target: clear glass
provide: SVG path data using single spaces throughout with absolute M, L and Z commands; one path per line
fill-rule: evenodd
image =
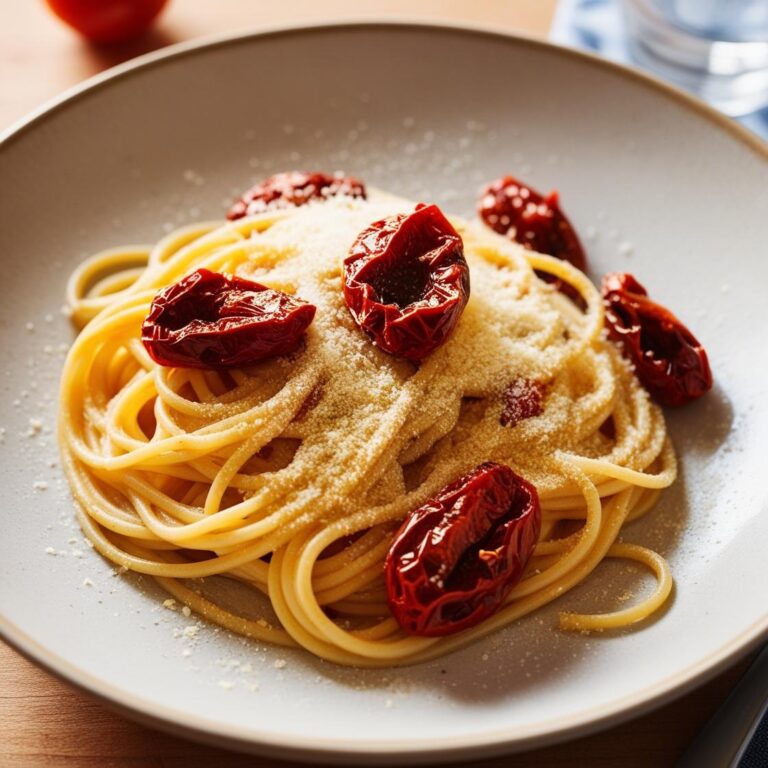
M 749 114 L 768 105 L 768 0 L 624 0 L 622 5 L 629 35 L 630 53 L 637 63 L 697 94 L 714 106 L 733 116 Z
M 716 41 L 745 42 L 759 42 L 768 40 L 768 0 L 655 0 L 655 4 L 663 15 L 673 23 L 694 34 Z

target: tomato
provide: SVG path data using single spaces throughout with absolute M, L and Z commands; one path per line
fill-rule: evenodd
M 142 327 L 142 341 L 150 355 L 159 365 L 189 368 L 227 368 L 249 365 L 263 359 L 290 354 L 298 348 L 304 333 L 314 318 L 316 307 L 298 298 L 239 277 L 230 277 L 201 268 L 157 294 Z
M 141 34 L 152 22 L 166 4 L 167 0 L 47 0 L 48 5 L 56 15 L 87 38 L 99 43 L 112 43 L 131 39 Z
M 470 286 L 469 269 L 463 253 L 462 239 L 436 205 L 418 204 L 413 212 L 389 217 L 373 223 L 359 234 L 344 262 L 344 298 L 355 321 L 384 352 L 418 362 L 444 343 L 458 322 L 469 297 Z
M 434 497 L 410 514 L 395 536 L 385 562 L 385 578 L 388 605 L 396 621 L 409 634 L 431 637 L 452 634 L 479 623 L 499 609 L 508 593 L 520 579 L 538 540 L 541 523 L 541 511 L 536 488 L 505 465 L 486 462 L 444 488 Z
M 555 190 L 545 196 L 525 183 L 511 176 L 504 176 L 489 184 L 482 193 L 478 205 L 479 215 L 489 227 L 529 249 L 567 261 L 582 271 L 586 271 L 586 256 L 575 230 L 559 206 L 559 195 Z
M 645 288 L 629 273 L 609 273 L 603 278 L 602 289 L 605 312 L 605 321 L 609 338 L 620 345 L 625 356 L 633 362 L 637 377 L 656 401 L 665 406 L 681 406 L 702 396 L 713 387 L 713 379 L 705 349 L 687 327 L 669 310 L 650 299 Z
M 366 198 L 366 190 L 363 182 L 339 172 L 332 174 L 318 172 L 288 171 L 271 176 L 247 191 L 236 201 L 227 214 L 227 218 L 232 220 L 269 211 L 301 206 L 312 201 L 322 200 L 338 195 L 344 195 L 355 198 Z

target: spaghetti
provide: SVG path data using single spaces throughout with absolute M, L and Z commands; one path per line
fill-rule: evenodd
M 418 366 L 380 351 L 356 326 L 343 301 L 341 264 L 353 240 L 372 221 L 413 207 L 401 200 L 380 196 L 369 201 L 339 197 L 299 208 L 261 213 L 226 223 L 197 224 L 170 234 L 152 248 L 133 247 L 99 253 L 74 272 L 67 290 L 73 318 L 81 330 L 69 353 L 62 379 L 59 431 L 64 462 L 84 532 L 102 555 L 120 566 L 155 577 L 164 589 L 207 619 L 240 634 L 284 646 L 301 646 L 326 660 L 355 666 L 390 666 L 432 659 L 465 645 L 549 603 L 582 581 L 605 557 L 631 559 L 648 567 L 658 579 L 653 593 L 629 609 L 601 615 L 561 614 L 562 629 L 596 630 L 627 626 L 648 616 L 667 600 L 672 584 L 668 566 L 659 555 L 640 546 L 617 542 L 624 525 L 648 511 L 677 474 L 661 410 L 651 402 L 617 349 L 604 338 L 601 296 L 583 273 L 563 261 L 528 251 L 481 227 L 454 219 L 472 275 L 472 294 L 452 337 Z M 506 464 L 537 487 L 542 511 L 542 531 L 523 576 L 498 611 L 477 626 L 444 638 L 407 635 L 388 612 L 382 566 L 395 531 L 408 514 L 465 471 L 487 460 Z M 318 310 L 298 353 L 226 372 L 156 366 L 140 342 L 140 326 L 157 291 L 199 268 L 241 276 L 310 301 Z M 502 417 L 511 383 L 534 380 L 543 393 L 541 413 L 512 422 Z M 224 603 L 209 591 L 213 576 L 231 578 L 255 593 L 247 611 Z M 584 312 L 536 274 L 567 284 L 583 299 Z

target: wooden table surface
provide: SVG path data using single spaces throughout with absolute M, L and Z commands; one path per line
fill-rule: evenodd
M 345 0 L 173 0 L 156 26 L 147 36 L 137 42 L 106 49 L 89 46 L 50 16 L 42 0 L 0 0 L 0 130 L 45 100 L 89 76 L 146 51 L 199 36 L 291 22 L 371 18 L 428 18 L 479 23 L 545 37 L 557 0 L 391 0 L 370 4 Z M 0 768 L 199 768 L 213 765 L 222 768 L 290 766 L 278 761 L 239 755 L 176 738 L 133 723 L 107 709 L 101 703 L 47 675 L 0 642 Z M 745 660 L 691 694 L 650 714 L 589 737 L 516 756 L 473 763 L 488 768 L 495 766 L 582 766 L 586 768 L 662 768 L 673 765 L 687 744 L 727 695 L 748 664 Z

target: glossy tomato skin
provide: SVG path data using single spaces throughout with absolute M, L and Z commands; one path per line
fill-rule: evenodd
M 545 389 L 541 383 L 525 379 L 517 379 L 509 383 L 502 393 L 502 412 L 500 418 L 501 426 L 514 427 L 520 422 L 539 415 L 543 412 Z
M 625 356 L 632 361 L 638 378 L 653 398 L 661 405 L 675 407 L 684 405 L 702 396 L 713 387 L 713 379 L 707 354 L 703 346 L 686 326 L 668 309 L 650 299 L 644 286 L 629 273 L 611 273 L 604 276 L 602 286 L 606 328 L 610 339 L 620 345 Z
M 545 196 L 527 184 L 511 176 L 504 176 L 492 182 L 482 191 L 478 204 L 478 215 L 490 228 L 529 249 L 567 261 L 580 270 L 585 272 L 587 268 L 586 255 L 576 232 L 560 207 L 558 193 L 554 191 Z M 568 297 L 583 310 L 586 306 L 583 299 L 576 289 L 566 282 L 544 271 L 535 270 L 537 276 Z
M 153 360 L 160 365 L 186 368 L 219 369 L 251 365 L 261 360 L 293 353 L 300 345 L 304 333 L 314 318 L 316 307 L 298 298 L 239 277 L 230 277 L 201 268 L 159 292 L 153 301 L 149 313 L 142 326 L 142 342 Z
M 438 494 L 410 514 L 394 537 L 384 567 L 388 606 L 398 624 L 409 634 L 430 637 L 452 634 L 476 625 L 497 611 L 502 605 L 507 594 L 521 578 L 538 540 L 541 523 L 541 510 L 536 488 L 505 465 L 487 461 L 442 489 Z
M 366 199 L 367 195 L 364 183 L 358 179 L 345 175 L 341 172 L 330 174 L 321 172 L 289 171 L 271 176 L 249 189 L 233 205 L 226 216 L 230 220 L 237 220 L 244 217 L 269 211 L 297 207 L 313 201 L 323 200 L 340 195 L 355 198 Z
M 554 191 L 545 196 L 527 184 L 511 176 L 504 176 L 492 182 L 483 190 L 478 203 L 478 212 L 483 221 L 492 229 L 529 249 L 567 261 L 581 271 L 587 271 L 586 255 L 574 228 L 560 207 L 558 192 Z
M 436 205 L 418 204 L 413 212 L 391 216 L 373 223 L 359 234 L 344 262 L 344 298 L 356 323 L 381 350 L 418 363 L 447 341 L 456 326 L 469 298 L 470 288 L 469 268 L 465 259 L 461 237 Z
M 85 37 L 97 43 L 115 43 L 135 38 L 147 29 L 166 4 L 168 0 L 46 0 L 47 4 L 58 17 Z

